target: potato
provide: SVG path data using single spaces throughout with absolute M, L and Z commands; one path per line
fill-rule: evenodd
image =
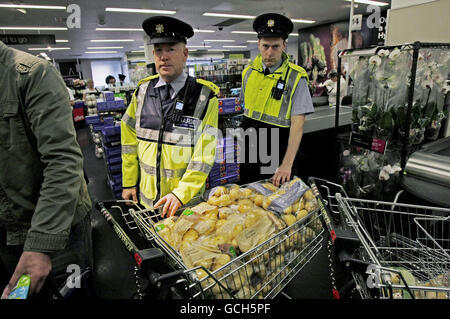
M 223 186 L 219 186 L 219 188 L 218 186 L 212 195 L 213 196 L 219 197 L 223 195 L 228 194 L 228 192 L 227 188 Z
M 222 206 L 227 206 L 231 205 L 233 201 L 232 200 L 229 194 L 226 194 L 219 197 L 219 199 L 218 204 L 219 202 L 219 206 L 224 207 Z
M 315 197 L 311 189 L 310 189 L 304 193 L 303 197 L 304 197 L 306 201 L 310 201 L 314 199 Z
M 236 203 L 239 205 L 246 205 L 252 207 L 254 204 L 252 200 L 250 199 L 241 199 Z
M 317 206 L 315 202 L 313 201 L 307 201 L 305 204 L 305 209 L 309 212 L 313 211 Z
M 283 214 L 291 214 L 293 212 L 293 208 L 292 206 L 288 206 L 288 207 L 284 209 Z
M 271 200 L 267 197 L 266 197 L 263 202 L 263 206 L 261 206 L 265 209 L 269 209 L 268 208 L 270 205 L 272 201 L 273 200 Z
M 262 195 L 256 195 L 253 199 L 254 204 L 257 206 L 262 207 L 264 200 L 264 196 Z
M 234 200 L 238 200 L 240 197 L 240 190 L 238 189 L 234 189 L 230 190 L 229 194 L 231 199 L 234 201 Z
M 222 207 L 220 208 L 219 208 L 218 212 L 220 220 L 221 219 L 226 219 L 229 215 L 233 213 L 233 210 L 231 208 L 227 207 Z
M 239 246 L 236 240 L 234 238 L 231 243 L 233 247 L 237 248 Z
M 193 229 L 189 229 L 184 235 L 182 241 L 185 242 L 191 242 L 197 240 L 199 236 L 198 232 Z
M 253 194 L 251 193 L 253 193 L 251 189 L 247 188 L 241 188 L 240 190 L 240 194 L 241 198 L 247 198 Z
M 296 215 L 296 220 L 299 220 L 307 216 L 308 215 L 308 211 L 304 209 L 300 210 Z
M 244 204 L 239 204 L 238 209 L 239 212 L 243 213 L 247 213 L 251 211 L 252 210 L 252 206 Z
M 296 219 L 294 215 L 290 214 L 286 214 L 282 215 L 283 220 L 284 220 L 288 227 L 290 226 L 296 222 Z
M 219 197 L 213 196 L 212 196 L 208 199 L 207 203 L 211 205 L 218 206 L 220 206 Z

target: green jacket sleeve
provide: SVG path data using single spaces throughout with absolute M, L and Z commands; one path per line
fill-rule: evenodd
M 198 130 L 199 137 L 195 144 L 193 154 L 186 170 L 182 178 L 177 186 L 172 192 L 183 204 L 187 204 L 203 187 L 214 163 L 218 131 L 218 101 L 215 96 L 209 100 L 207 111 Z
M 37 147 L 40 159 L 44 166 L 43 177 L 39 198 L 32 218 L 31 223 L 24 246 L 24 251 L 55 252 L 65 248 L 69 235 L 76 208 L 83 176 L 83 162 L 81 150 L 77 142 L 72 117 L 72 112 L 69 102 L 68 92 L 60 75 L 52 65 L 45 63 L 35 63 L 26 75 L 22 74 L 20 87 L 22 91 L 27 116 L 30 122 L 31 129 L 37 140 Z

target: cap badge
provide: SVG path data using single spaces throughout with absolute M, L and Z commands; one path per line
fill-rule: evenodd
M 276 22 L 272 19 L 271 19 L 267 21 L 267 26 L 270 27 L 274 27 L 275 23 Z
M 164 31 L 164 26 L 161 24 L 156 25 L 156 29 L 155 27 L 157 33 L 163 33 Z

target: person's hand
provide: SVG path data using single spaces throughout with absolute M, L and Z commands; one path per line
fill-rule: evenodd
M 278 187 L 285 182 L 290 180 L 290 178 L 292 167 L 291 165 L 282 164 L 276 171 L 274 175 L 272 176 L 271 180 L 273 184 L 277 187 Z
M 137 197 L 137 193 L 136 188 L 125 188 L 127 189 L 123 189 L 122 194 L 122 198 L 125 200 L 131 200 L 137 203 L 138 202 Z M 132 206 L 132 203 L 127 202 L 126 205 L 131 206 Z
M 174 194 L 170 193 L 160 199 L 155 205 L 154 207 L 155 209 L 160 207 L 160 206 L 164 204 L 163 213 L 162 211 L 161 217 L 165 217 L 165 216 L 168 211 L 168 216 L 166 217 L 170 217 L 173 216 L 182 204 Z
M 39 293 L 43 286 L 47 277 L 51 270 L 52 266 L 50 257 L 46 254 L 38 252 L 28 252 L 24 251 L 21 256 L 13 274 L 8 284 L 3 291 L 1 298 L 6 300 L 13 289 L 16 285 L 20 277 L 25 274 L 29 275 L 31 280 L 29 294 Z

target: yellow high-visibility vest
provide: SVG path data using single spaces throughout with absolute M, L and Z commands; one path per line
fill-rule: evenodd
M 263 67 L 262 58 L 260 53 L 255 59 L 243 72 L 242 77 L 244 100 L 244 116 L 273 125 L 281 127 L 290 127 L 291 112 L 292 106 L 292 98 L 299 82 L 302 77 L 308 78 L 306 71 L 302 68 L 290 62 L 287 55 L 284 51 L 282 55 L 283 62 L 281 66 L 272 74 L 265 76 Z M 277 100 L 272 97 L 272 90 L 277 84 L 280 79 L 285 80 L 285 86 L 281 100 Z
M 173 193 L 183 204 L 187 204 L 195 195 L 204 190 L 205 181 L 214 163 L 218 125 L 218 101 L 216 95 L 220 90 L 213 83 L 196 78 L 196 84 L 202 88 L 196 103 L 192 105 L 193 113 L 188 119 L 195 123 L 194 127 L 184 127 L 174 126 L 171 132 L 161 128 L 157 129 L 149 128 L 141 120 L 147 88 L 151 85 L 155 85 L 159 75 L 155 75 L 141 80 L 129 106 L 121 121 L 122 167 L 122 183 L 124 188 L 136 187 L 139 179 L 140 201 L 145 207 L 152 207 L 154 199 L 162 197 L 169 193 Z M 162 119 L 153 117 L 151 121 L 162 121 Z

